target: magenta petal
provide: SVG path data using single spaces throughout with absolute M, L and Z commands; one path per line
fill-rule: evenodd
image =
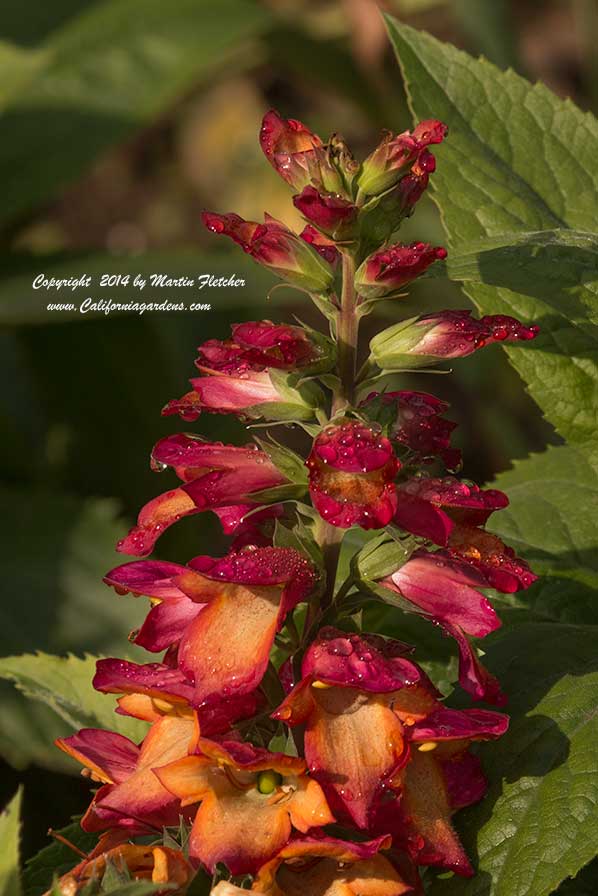
M 478 757 L 468 751 L 460 755 L 447 759 L 439 759 L 447 789 L 450 806 L 454 811 L 475 804 L 483 798 L 487 790 L 487 781 L 483 773 L 481 763 Z
M 140 664 L 114 658 L 98 659 L 93 685 L 99 692 L 119 694 L 138 693 L 153 697 L 167 699 L 174 698 L 180 701 L 189 702 L 193 693 L 193 687 L 179 670 L 170 668 L 160 663 Z
M 418 742 L 456 740 L 467 739 L 493 739 L 501 736 L 508 728 L 510 719 L 506 715 L 487 710 L 472 709 L 461 711 L 445 707 L 441 707 L 430 714 L 424 720 L 415 723 L 411 731 L 411 740 Z
M 304 677 L 311 676 L 328 684 L 333 684 L 376 693 L 387 693 L 428 679 L 417 665 L 405 657 L 405 653 L 410 652 L 411 648 L 400 642 L 374 635 L 349 634 L 327 626 L 319 631 L 317 640 L 310 645 L 303 660 L 302 673 Z
M 281 612 L 282 618 L 298 603 L 305 599 L 313 588 L 317 580 L 317 575 L 312 566 L 302 554 L 291 548 L 265 547 L 252 550 L 233 551 L 223 558 L 214 558 L 202 555 L 192 559 L 188 564 L 190 568 L 202 573 L 206 578 L 240 584 L 257 585 L 285 584 Z
M 505 706 L 507 698 L 502 691 L 498 680 L 483 665 L 479 659 L 474 647 L 470 642 L 468 638 L 459 628 L 445 625 L 445 629 L 457 642 L 459 653 L 459 683 L 474 699 L 483 700 L 498 706 Z
M 259 456 L 264 461 L 270 462 L 268 456 L 251 447 L 229 445 L 219 442 L 207 442 L 198 437 L 182 433 L 178 433 L 161 439 L 152 449 L 152 459 L 156 464 L 169 466 L 178 471 L 190 470 L 189 474 L 182 473 L 184 482 L 197 478 L 201 473 L 212 469 L 235 470 L 246 465 L 253 466 Z
M 485 579 L 475 570 L 465 564 L 451 558 L 442 552 L 430 553 L 423 551 L 415 553 L 410 560 L 382 584 L 398 592 L 406 599 L 419 608 L 422 612 L 443 625 L 457 626 L 474 637 L 482 637 L 499 628 L 501 623 L 490 602 L 475 589 L 488 586 Z
M 440 507 L 405 492 L 399 488 L 397 496 L 398 500 L 397 507 L 394 517 L 394 521 L 400 528 L 429 540 L 438 545 L 446 546 L 451 532 L 454 527 L 454 523 L 450 518 Z
M 68 753 L 91 767 L 102 771 L 113 783 L 118 784 L 127 779 L 135 769 L 139 756 L 139 747 L 127 738 L 116 733 L 100 729 L 84 728 L 76 734 L 59 740 L 63 749 Z
M 159 652 L 167 649 L 181 639 L 185 631 L 201 610 L 204 605 L 195 603 L 185 595 L 177 599 L 162 602 L 151 609 L 135 638 L 135 643 L 152 652 Z
M 274 386 L 267 372 L 245 374 L 241 377 L 223 375 L 205 376 L 192 379 L 191 383 L 200 400 L 201 406 L 207 410 L 222 413 L 240 411 L 257 404 L 281 401 L 281 396 Z
M 113 587 L 120 594 L 132 593 L 136 595 L 142 595 L 162 601 L 184 597 L 184 595 L 174 583 L 173 578 L 185 571 L 185 566 L 165 561 L 138 561 L 121 565 L 108 572 L 102 581 Z

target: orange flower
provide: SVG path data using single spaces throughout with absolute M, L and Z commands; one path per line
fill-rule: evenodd
M 252 891 L 260 896 L 364 896 L 402 896 L 402 894 L 419 892 L 417 874 L 413 865 L 407 860 L 402 859 L 400 869 L 378 851 L 390 846 L 390 837 L 381 837 L 375 840 L 356 843 L 324 837 L 311 836 L 292 841 L 279 852 L 277 856 L 261 868 L 255 880 Z M 248 892 L 223 881 L 212 892 L 211 896 L 233 896 Z
M 189 857 L 200 860 L 212 871 L 220 861 L 234 874 L 253 873 L 274 856 L 288 843 L 293 827 L 303 833 L 334 821 L 320 786 L 306 774 L 305 760 L 254 747 L 250 744 L 232 741 L 218 743 L 201 737 L 198 742 L 199 755 L 190 755 L 155 771 L 162 785 L 179 799 L 183 807 L 200 802 L 189 840 Z
M 73 896 L 84 891 L 90 881 L 101 881 L 108 865 L 112 862 L 118 869 L 127 869 L 133 880 L 143 880 L 157 884 L 177 885 L 177 890 L 170 889 L 156 892 L 156 896 L 167 892 L 172 896 L 182 896 L 195 873 L 180 851 L 162 846 L 157 847 L 128 844 L 123 844 L 85 860 L 61 878 L 53 889 L 43 895 L 58 894 L 62 896 Z

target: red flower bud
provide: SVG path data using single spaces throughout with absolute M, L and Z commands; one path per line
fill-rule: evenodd
M 427 146 L 442 142 L 448 131 L 446 125 L 436 120 L 429 120 L 419 123 L 412 133 L 406 131 L 394 137 L 388 132 L 377 147 L 364 162 L 357 182 L 361 192 L 368 195 L 377 195 L 391 188 L 407 175 L 412 173 L 418 176 L 432 173 L 435 167 L 435 161 Z
M 246 221 L 234 213 L 222 215 L 204 212 L 201 217 L 206 227 L 215 233 L 229 236 L 259 263 L 275 272 L 280 278 L 313 292 L 327 292 L 333 282 L 333 272 L 315 250 L 283 224 L 266 215 L 264 224 Z
M 422 464 L 430 463 L 435 457 L 439 457 L 449 471 L 457 470 L 461 463 L 461 452 L 450 444 L 451 435 L 457 424 L 444 418 L 443 414 L 448 408 L 448 404 L 434 396 L 426 393 L 405 390 L 395 392 L 371 393 L 360 406 L 368 418 L 387 426 L 389 437 L 404 446 L 408 453 L 404 462 Z
M 321 257 L 325 259 L 331 267 L 335 268 L 338 263 L 340 258 L 340 254 L 334 242 L 326 237 L 312 225 L 307 225 L 300 234 L 301 238 L 315 249 Z
M 344 529 L 357 524 L 366 529 L 379 528 L 389 524 L 397 505 L 394 479 L 399 465 L 389 440 L 380 435 L 380 427 L 368 426 L 356 420 L 348 420 L 341 425 L 330 425 L 316 439 L 307 462 L 310 473 L 310 492 L 313 504 L 324 519 L 331 524 Z
M 360 266 L 356 273 L 355 284 L 357 290 L 364 298 L 382 298 L 390 295 L 420 275 L 437 260 L 446 258 L 447 252 L 443 247 L 433 247 L 425 243 L 420 242 L 409 245 L 398 244 L 381 250 L 370 255 Z
M 312 186 L 306 186 L 301 193 L 293 198 L 294 205 L 304 216 L 308 220 L 315 224 L 317 228 L 335 239 L 344 239 L 349 234 L 357 214 L 357 208 L 350 202 L 337 194 L 320 193 Z
M 290 186 L 299 191 L 308 185 L 313 183 L 333 192 L 340 192 L 343 188 L 343 182 L 338 170 L 332 163 L 320 137 L 312 133 L 302 122 L 292 119 L 282 119 L 276 111 L 271 110 L 264 116 L 260 132 L 260 145 L 267 159 L 277 172 Z
M 384 369 L 407 369 L 427 366 L 435 361 L 468 356 L 476 350 L 494 342 L 525 341 L 535 338 L 539 331 L 537 325 L 527 326 L 512 317 L 504 315 L 489 315 L 475 320 L 469 310 L 447 310 L 404 321 L 378 334 L 370 343 L 373 358 L 378 366 Z

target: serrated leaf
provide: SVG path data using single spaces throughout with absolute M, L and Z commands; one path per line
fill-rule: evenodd
M 549 896 L 564 878 L 573 876 L 598 853 L 598 755 L 595 746 L 598 735 L 598 711 L 596 700 L 598 685 L 598 631 L 593 627 L 530 623 L 499 634 L 485 641 L 485 663 L 498 677 L 509 696 L 510 729 L 504 737 L 482 749 L 482 761 L 490 783 L 488 795 L 480 804 L 457 815 L 456 825 L 477 869 L 473 879 L 436 880 L 429 892 L 433 896 Z
M 598 860 L 596 859 L 578 873 L 574 879 L 569 879 L 563 882 L 553 896 L 594 896 L 598 891 Z
M 20 834 L 20 816 L 22 793 L 20 789 L 8 805 L 0 815 L 0 896 L 21 896 L 22 890 L 20 878 L 19 865 L 20 848 L 19 844 Z
M 115 713 L 115 700 L 109 695 L 103 695 L 94 690 L 91 683 L 94 674 L 97 657 L 87 655 L 83 658 L 70 655 L 64 658 L 40 653 L 0 658 L 0 677 L 12 681 L 19 690 L 28 697 L 46 704 L 66 723 L 68 733 L 83 727 L 99 727 L 113 730 L 137 742 L 142 739 L 147 730 L 147 724 L 135 719 Z
M 533 609 L 537 616 L 571 623 L 598 624 L 598 539 L 595 523 L 598 513 L 598 477 L 580 451 L 568 446 L 548 447 L 546 452 L 515 462 L 513 469 L 501 474 L 492 485 L 508 493 L 511 505 L 489 520 L 487 528 L 501 537 L 528 561 L 541 578 L 521 599 L 522 604 Z
M 52 196 L 88 166 L 100 152 L 129 136 L 135 129 L 159 115 L 190 87 L 197 85 L 241 50 L 241 45 L 267 27 L 270 21 L 267 10 L 247 0 L 181 0 L 169 8 L 159 0 L 104 0 L 93 5 L 52 34 L 40 48 L 40 60 L 19 62 L 19 76 L 4 97 L 4 107 L 0 124 L 3 136 L 0 142 L 0 178 L 4 186 L 1 218 L 4 223 Z
M 447 259 L 432 266 L 425 274 L 429 278 L 448 276 L 452 280 L 475 281 L 494 286 L 503 287 L 540 299 L 560 314 L 569 306 L 586 317 L 588 324 L 598 325 L 598 234 L 561 229 L 527 233 L 508 233 L 456 247 Z
M 82 643 L 90 651 L 134 657 L 136 649 L 126 641 L 126 632 L 140 625 L 146 608 L 145 601 L 134 601 L 118 598 L 101 582 L 110 554 L 123 526 L 116 522 L 116 502 L 105 499 L 82 500 L 70 495 L 38 489 L 0 488 L 0 513 L 12 521 L 3 534 L 4 559 L 3 574 L 7 596 L 0 618 L 0 654 L 14 654 L 38 650 L 56 654 L 79 649 Z M 70 732 L 63 722 L 43 704 L 33 705 L 9 685 L 0 682 L 0 753 L 20 769 L 32 762 L 62 770 L 75 769 L 53 745 L 55 737 Z M 32 543 L 35 547 L 35 563 L 29 562 Z
M 412 112 L 417 119 L 440 118 L 449 124 L 450 134 L 446 143 L 437 148 L 438 166 L 433 179 L 433 197 L 440 207 L 451 244 L 464 247 L 471 241 L 506 233 L 569 229 L 588 232 L 595 230 L 595 211 L 598 188 L 598 121 L 569 102 L 560 100 L 540 83 L 533 86 L 510 70 L 504 73 L 483 59 L 478 60 L 430 36 L 388 18 L 389 30 L 407 85 Z M 540 323 L 541 333 L 532 346 L 505 346 L 508 356 L 547 418 L 567 440 L 575 443 L 598 466 L 598 407 L 594 400 L 598 383 L 598 342 L 595 328 L 589 326 L 587 309 L 595 299 L 584 283 L 563 292 L 562 305 L 555 307 L 555 299 L 560 291 L 559 266 L 555 264 L 550 301 L 543 296 L 484 285 L 468 285 L 465 290 L 482 313 L 508 313 L 527 321 Z M 575 265 L 575 252 L 571 254 L 566 278 L 570 283 L 570 265 Z
M 67 872 L 80 861 L 80 857 L 66 845 L 58 840 L 55 840 L 27 861 L 23 871 L 23 880 L 24 896 L 41 896 L 47 889 L 54 875 L 59 877 Z M 86 853 L 91 851 L 96 844 L 98 838 L 96 834 L 91 834 L 83 831 L 78 821 L 69 825 L 57 832 L 74 845 Z

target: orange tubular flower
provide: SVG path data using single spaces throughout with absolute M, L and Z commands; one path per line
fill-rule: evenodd
M 259 685 L 266 670 L 275 636 L 286 616 L 298 603 L 306 599 L 317 581 L 313 566 L 295 549 L 271 547 L 232 552 L 225 558 L 198 557 L 190 563 L 191 568 L 177 579 L 177 584 L 193 601 L 206 605 L 184 632 L 178 650 L 179 667 L 196 685 L 191 703 L 199 707 L 207 701 L 253 692 Z
M 212 871 L 219 862 L 226 864 L 232 874 L 254 873 L 266 862 L 270 860 L 288 843 L 293 827 L 303 833 L 334 821 L 323 793 L 318 783 L 307 776 L 305 760 L 254 747 L 250 744 L 233 741 L 216 742 L 203 738 L 198 738 L 198 755 L 191 755 L 154 771 L 163 786 L 180 800 L 183 807 L 200 802 L 189 840 L 189 854 L 192 860 L 199 860 Z
M 178 824 L 180 812 L 179 803 L 168 790 L 164 788 L 152 770 L 186 756 L 196 738 L 195 721 L 165 715 L 151 727 L 140 747 L 125 737 L 114 733 L 96 729 L 83 729 L 75 735 L 55 741 L 58 747 L 90 770 L 92 779 L 103 784 L 97 792 L 81 822 L 82 828 L 87 831 L 101 831 L 110 828 L 125 828 L 131 833 L 148 833 L 167 825 Z
M 494 712 L 481 710 L 458 711 L 444 708 L 424 672 L 403 656 L 406 646 L 371 635 L 351 635 L 332 629 L 323 629 L 317 641 L 307 650 L 303 663 L 303 678 L 273 716 L 291 725 L 306 723 L 305 753 L 310 769 L 322 785 L 334 811 L 350 818 L 357 826 L 384 833 L 394 830 L 398 843 L 422 864 L 437 864 L 466 875 L 472 871 L 449 818 L 456 809 L 481 799 L 486 785 L 475 759 L 465 752 L 472 741 L 499 737 L 507 729 L 508 717 Z
M 127 869 L 132 879 L 168 885 L 168 889 L 156 891 L 156 896 L 166 893 L 176 896 L 184 894 L 195 872 L 180 851 L 166 847 L 123 844 L 83 861 L 59 880 L 53 889 L 43 896 L 73 896 L 84 891 L 91 881 L 101 881 L 108 866 L 113 863 L 118 869 Z M 176 889 L 171 888 L 176 884 Z
M 421 670 L 405 656 L 405 645 L 375 636 L 351 635 L 325 627 L 308 650 L 303 661 L 303 678 L 273 715 L 290 726 L 306 722 L 305 753 L 310 769 L 322 784 L 334 811 L 363 829 L 368 828 L 379 800 L 397 772 L 408 759 L 408 745 L 396 709 L 398 703 L 410 716 L 413 703 L 425 703 L 424 715 L 433 707 L 436 693 Z
M 414 867 L 408 862 L 401 862 L 400 869 L 378 851 L 390 847 L 390 837 L 381 837 L 375 840 L 356 843 L 324 837 L 311 836 L 291 841 L 276 857 L 261 868 L 251 890 L 259 896 L 364 896 L 400 896 L 407 893 L 419 893 L 419 883 Z M 247 892 L 222 881 L 212 892 L 211 896 L 234 896 Z

